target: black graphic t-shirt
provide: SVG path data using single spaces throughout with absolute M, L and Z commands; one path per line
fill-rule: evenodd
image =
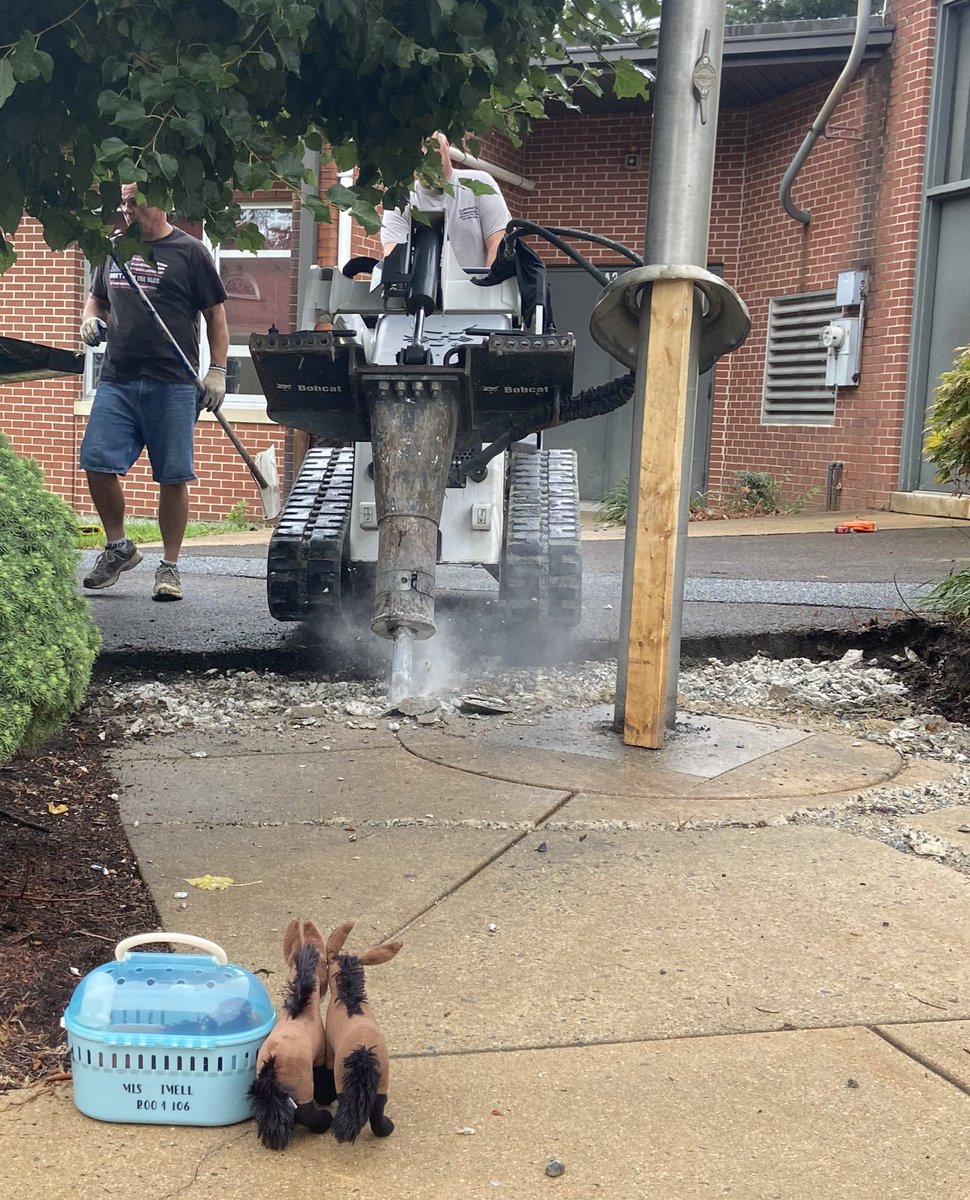
M 136 254 L 127 264 L 196 371 L 199 363 L 199 324 L 201 311 L 226 301 L 226 293 L 209 252 L 199 240 L 177 229 L 162 239 L 148 243 L 156 260 L 153 265 Z M 141 376 L 167 381 L 188 382 L 184 367 L 136 292 L 130 287 L 115 264 L 110 259 L 96 271 L 91 288 L 92 295 L 110 306 L 107 322 L 107 346 L 100 377 L 111 382 L 125 382 Z

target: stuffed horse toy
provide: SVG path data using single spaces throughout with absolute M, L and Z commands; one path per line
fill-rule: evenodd
M 354 923 L 348 922 L 335 929 L 327 939 L 326 956 L 328 969 L 329 1001 L 326 1019 L 326 1065 L 333 1070 L 332 1098 L 339 1102 L 333 1122 L 333 1132 L 338 1142 L 353 1142 L 368 1121 L 374 1136 L 386 1137 L 394 1130 L 394 1124 L 384 1113 L 388 1093 L 389 1063 L 386 1042 L 372 1014 L 365 991 L 363 966 L 387 962 L 401 950 L 402 943 L 398 941 L 375 946 L 358 955 L 339 954 Z
M 257 1057 L 257 1073 L 248 1093 L 259 1136 L 267 1148 L 281 1150 L 289 1144 L 295 1125 L 299 1124 L 317 1133 L 325 1132 L 331 1126 L 332 1114 L 315 1102 L 327 1091 L 325 1066 L 326 1042 L 320 1004 L 327 985 L 327 946 L 314 922 L 294 919 L 286 929 L 283 946 L 285 959 L 289 966 L 289 982 L 277 1023 L 261 1047 Z

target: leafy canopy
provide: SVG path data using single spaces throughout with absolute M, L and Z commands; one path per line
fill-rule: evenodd
M 0 234 L 0 271 L 14 259 L 10 242 L 24 211 L 39 220 L 52 250 L 77 243 L 93 263 L 104 259 L 121 183 L 136 182 L 148 202 L 203 222 L 214 242 L 235 234 L 244 248 L 261 244 L 255 227 L 236 234 L 240 213 L 231 196 L 282 184 L 298 191 L 313 182 L 305 167 L 307 150 L 331 156 L 340 168 L 359 167 L 358 184 L 305 200 L 317 220 L 331 220 L 333 207 L 349 210 L 371 229 L 383 187 L 397 203 L 422 156 L 422 140 L 436 128 L 458 140 L 466 131 L 481 134 L 500 127 L 517 140 L 551 93 L 566 99 L 577 86 L 599 87 L 591 71 L 571 64 L 568 47 L 631 38 L 630 5 L 617 0 L 221 0 L 5 0 L 0 47 Z M 659 0 L 637 5 L 637 21 L 659 11 Z M 622 86 L 646 88 L 646 78 L 625 73 Z
M 857 4 L 850 0 L 728 0 L 726 7 L 726 20 L 728 24 L 745 24 L 787 21 L 806 19 L 820 19 L 855 16 L 857 12 Z M 873 0 L 872 11 L 879 11 L 881 4 Z

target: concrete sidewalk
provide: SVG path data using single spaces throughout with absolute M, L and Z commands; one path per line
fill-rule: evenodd
M 368 991 L 393 1052 L 389 1113 L 398 1127 L 386 1141 L 364 1133 L 352 1148 L 300 1131 L 283 1155 L 261 1148 L 251 1123 L 221 1128 L 111 1125 L 77 1113 L 66 1083 L 0 1101 L 0 1186 L 18 1200 L 138 1195 L 146 1199 L 229 1200 L 257 1192 L 284 1200 L 341 1194 L 362 1200 L 568 1197 L 770 1200 L 965 1199 L 970 1192 L 966 1131 L 970 1115 L 970 881 L 945 866 L 811 822 L 812 810 L 838 808 L 879 786 L 929 787 L 950 769 L 933 763 L 910 768 L 887 746 L 789 726 L 711 717 L 685 719 L 660 753 L 626 749 L 609 730 L 607 709 L 575 710 L 531 724 L 461 722 L 443 729 L 379 720 L 375 729 L 272 718 L 226 734 L 182 733 L 114 750 L 123 819 L 165 926 L 210 936 L 249 969 L 266 969 L 274 999 L 284 983 L 281 933 L 292 914 L 313 918 L 326 928 L 354 917 L 351 949 L 400 935 L 405 949 L 390 965 L 368 970 Z M 924 820 L 953 840 L 967 810 L 947 809 Z M 204 893 L 184 881 L 206 873 L 230 876 L 241 886 Z M 566 1165 L 558 1179 L 544 1174 L 552 1157 Z

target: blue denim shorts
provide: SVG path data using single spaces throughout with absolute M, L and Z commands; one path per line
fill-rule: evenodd
M 99 381 L 80 451 L 80 468 L 86 471 L 124 476 L 146 448 L 151 462 L 154 482 L 161 484 L 176 484 L 194 481 L 194 428 L 203 400 L 194 385 L 140 377 L 128 382 Z

